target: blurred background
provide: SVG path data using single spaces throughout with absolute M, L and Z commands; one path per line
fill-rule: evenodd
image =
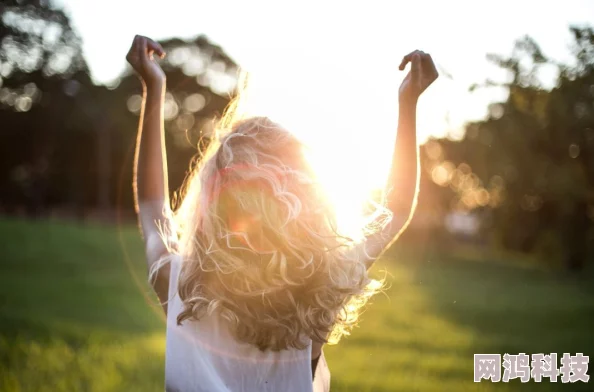
M 380 2 L 236 2 L 154 1 L 5 0 L 0 3 L 0 236 L 0 391 L 146 391 L 163 389 L 164 320 L 146 281 L 142 244 L 136 225 L 131 188 L 133 151 L 141 102 L 139 81 L 125 64 L 125 56 L 135 33 L 158 39 L 168 53 L 162 64 L 169 82 L 165 110 L 170 189 L 176 192 L 187 173 L 189 162 L 207 144 L 214 122 L 234 94 L 240 67 L 251 73 L 250 110 L 281 122 L 311 146 L 316 166 L 333 196 L 345 228 L 357 223 L 366 199 L 377 197 L 384 183 L 396 134 L 398 85 L 406 73 L 397 71 L 402 56 L 417 48 L 433 54 L 441 77 L 422 97 L 419 110 L 422 174 L 419 204 L 411 227 L 372 272 L 387 277 L 389 288 L 374 300 L 350 338 L 326 350 L 335 391 L 456 390 L 588 390 L 588 384 L 473 382 L 473 353 L 594 353 L 594 83 L 594 2 L 588 1 Z

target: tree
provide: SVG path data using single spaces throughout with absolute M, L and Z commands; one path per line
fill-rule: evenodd
M 433 179 L 442 185 L 449 185 L 454 191 L 453 198 L 462 201 L 453 207 L 469 210 L 488 206 L 493 209 L 493 232 L 506 247 L 527 251 L 539 251 L 549 257 L 553 254 L 564 260 L 567 267 L 579 271 L 593 254 L 589 244 L 592 240 L 594 212 L 594 36 L 592 28 L 572 28 L 576 65 L 557 64 L 546 58 L 535 41 L 528 37 L 518 41 L 511 57 L 490 56 L 491 60 L 508 71 L 511 75 L 510 82 L 503 85 L 509 90 L 508 100 L 491 107 L 487 119 L 467 125 L 465 139 L 458 143 L 442 144 L 446 158 L 434 162 L 433 167 L 443 175 Z M 541 66 L 555 66 L 559 75 L 556 86 L 551 91 L 543 88 L 537 76 Z M 486 87 L 496 85 L 488 80 Z
M 81 42 L 64 13 L 44 0 L 5 1 L 0 7 L 0 117 L 2 140 L 0 147 L 0 206 L 12 210 L 26 200 L 30 213 L 38 213 L 44 206 L 74 208 L 81 218 L 89 211 L 99 208 L 104 212 L 117 206 L 129 215 L 133 214 L 131 190 L 132 168 L 132 154 L 136 136 L 140 98 L 140 83 L 130 71 L 121 76 L 119 85 L 113 87 L 97 86 L 92 83 L 82 53 Z M 197 152 L 198 140 L 209 133 L 213 118 L 222 113 L 233 93 L 236 80 L 237 64 L 220 48 L 201 36 L 189 41 L 174 39 L 161 42 L 168 54 L 164 67 L 168 80 L 168 92 L 165 110 L 171 189 L 179 189 L 191 160 Z
M 181 187 L 191 162 L 208 142 L 215 118 L 221 115 L 234 93 L 237 80 L 238 65 L 219 47 L 202 35 L 192 40 L 171 39 L 160 42 L 167 54 L 162 64 L 167 77 L 167 92 L 164 110 L 170 189 L 175 192 Z M 135 141 L 141 98 L 140 84 L 136 76 L 129 71 L 122 76 L 117 88 L 105 96 L 105 109 L 111 121 L 113 155 L 112 156 L 113 167 L 112 178 L 117 179 L 111 183 L 115 192 L 111 195 L 118 206 L 132 212 L 132 196 L 130 187 L 132 176 L 132 153 Z
M 23 199 L 27 200 L 30 212 L 35 212 L 44 205 L 51 188 L 52 178 L 61 168 L 56 166 L 54 157 L 63 155 L 63 150 L 71 144 L 60 143 L 61 139 L 71 140 L 74 145 L 78 140 L 72 136 L 84 135 L 80 131 L 65 138 L 60 137 L 77 128 L 88 129 L 88 121 L 72 110 L 71 93 L 74 80 L 79 85 L 93 87 L 88 76 L 88 70 L 82 55 L 81 40 L 72 29 L 68 18 L 61 10 L 53 8 L 45 1 L 4 1 L 0 7 L 0 118 L 3 143 L 0 147 L 1 162 L 0 166 L 2 195 L 0 201 L 9 208 Z

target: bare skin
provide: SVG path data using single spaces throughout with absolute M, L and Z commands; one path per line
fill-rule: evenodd
M 155 54 L 161 57 L 165 56 L 163 48 L 157 43 L 143 36 L 136 36 L 126 58 L 140 78 L 143 88 L 143 96 L 136 149 L 133 185 L 135 204 L 142 225 L 148 265 L 149 269 L 158 260 L 168 252 L 167 248 L 162 239 L 156 223 L 162 225 L 167 224 L 166 212 L 170 207 L 164 135 L 163 107 L 166 84 L 166 76 L 154 58 Z M 169 272 L 168 267 L 163 267 L 153 282 L 153 286 L 164 309 L 167 313 L 166 303 L 168 294 L 169 278 Z
M 418 100 L 422 93 L 437 79 L 438 75 L 434 62 L 429 54 L 416 50 L 403 57 L 399 68 L 402 72 L 410 62 L 411 68 L 399 88 L 399 119 L 398 128 L 391 168 L 387 184 L 387 206 L 393 214 L 394 219 L 384 230 L 369 237 L 353 250 L 366 260 L 368 268 L 394 243 L 405 230 L 412 218 L 416 207 L 420 175 L 416 129 L 416 113 Z M 319 358 L 324 343 L 320 342 L 312 342 L 312 358 Z
M 410 62 L 410 70 L 404 79 L 399 89 L 399 119 L 397 135 L 387 186 L 387 206 L 393 214 L 394 218 L 390 224 L 382 231 L 368 238 L 356 252 L 364 252 L 369 257 L 368 268 L 394 243 L 405 230 L 413 217 L 416 206 L 420 176 L 416 127 L 416 113 L 418 101 L 421 95 L 438 77 L 437 69 L 430 55 L 421 51 L 417 50 L 410 53 L 403 58 L 399 68 L 402 72 Z
M 164 73 L 154 58 L 155 54 L 162 58 L 165 54 L 162 47 L 151 39 L 137 35 L 128 54 L 127 59 L 139 76 L 143 85 L 143 101 L 139 127 L 135 161 L 134 182 L 134 195 L 140 221 L 144 222 L 143 231 L 149 269 L 157 261 L 168 252 L 155 222 L 167 226 L 166 212 L 170 208 L 164 138 L 163 105 L 166 82 Z M 395 219 L 383 231 L 370 237 L 354 250 L 368 259 L 368 267 L 390 247 L 408 226 L 416 207 L 420 174 L 416 130 L 416 113 L 418 101 L 421 95 L 438 77 L 438 72 L 430 55 L 418 50 L 404 56 L 399 68 L 402 72 L 410 62 L 410 69 L 399 89 L 399 117 L 398 130 L 390 173 L 387 184 L 387 207 L 393 212 Z M 166 302 L 168 294 L 169 272 L 167 268 L 163 268 L 152 284 L 162 304 Z M 323 344 L 315 341 L 312 346 L 312 359 L 320 356 Z M 143 205 L 149 208 L 138 208 Z M 166 303 L 163 309 L 167 312 Z

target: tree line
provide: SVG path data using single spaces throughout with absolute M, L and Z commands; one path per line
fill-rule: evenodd
M 496 83 L 488 79 L 472 88 L 505 88 L 508 92 L 507 100 L 491 105 L 486 119 L 467 124 L 463 140 L 434 139 L 421 146 L 423 172 L 418 212 L 434 219 L 438 231 L 445 232 L 443 221 L 451 214 L 470 214 L 480 217 L 480 237 L 489 244 L 542 255 L 544 260 L 554 260 L 573 270 L 580 270 L 594 257 L 594 33 L 591 27 L 571 27 L 573 63 L 561 64 L 548 58 L 533 39 L 525 37 L 517 41 L 511 56 L 488 55 L 491 61 L 509 72 L 509 82 Z M 133 216 L 131 188 L 132 158 L 140 105 L 140 86 L 134 74 L 127 72 L 112 86 L 98 86 L 93 83 L 82 52 L 82 43 L 64 12 L 41 0 L 4 1 L 0 10 L 0 209 L 6 215 L 24 208 L 31 216 L 43 216 L 53 209 L 68 210 L 82 218 L 91 210 L 117 208 Z M 177 190 L 184 180 L 188 166 L 208 141 L 214 118 L 221 114 L 235 90 L 238 65 L 219 47 L 202 35 L 192 40 L 171 39 L 161 42 L 168 55 L 163 64 L 169 84 L 165 109 L 170 189 Z M 537 75 L 546 66 L 557 74 L 554 88 L 545 88 Z

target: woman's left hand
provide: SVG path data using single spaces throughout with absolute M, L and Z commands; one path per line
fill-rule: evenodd
M 411 68 L 402 83 L 399 89 L 399 94 L 400 100 L 409 103 L 416 103 L 421 94 L 438 78 L 438 73 L 435 65 L 430 55 L 422 51 L 415 50 L 404 57 L 399 67 L 400 70 L 404 70 L 407 64 L 411 62 Z

